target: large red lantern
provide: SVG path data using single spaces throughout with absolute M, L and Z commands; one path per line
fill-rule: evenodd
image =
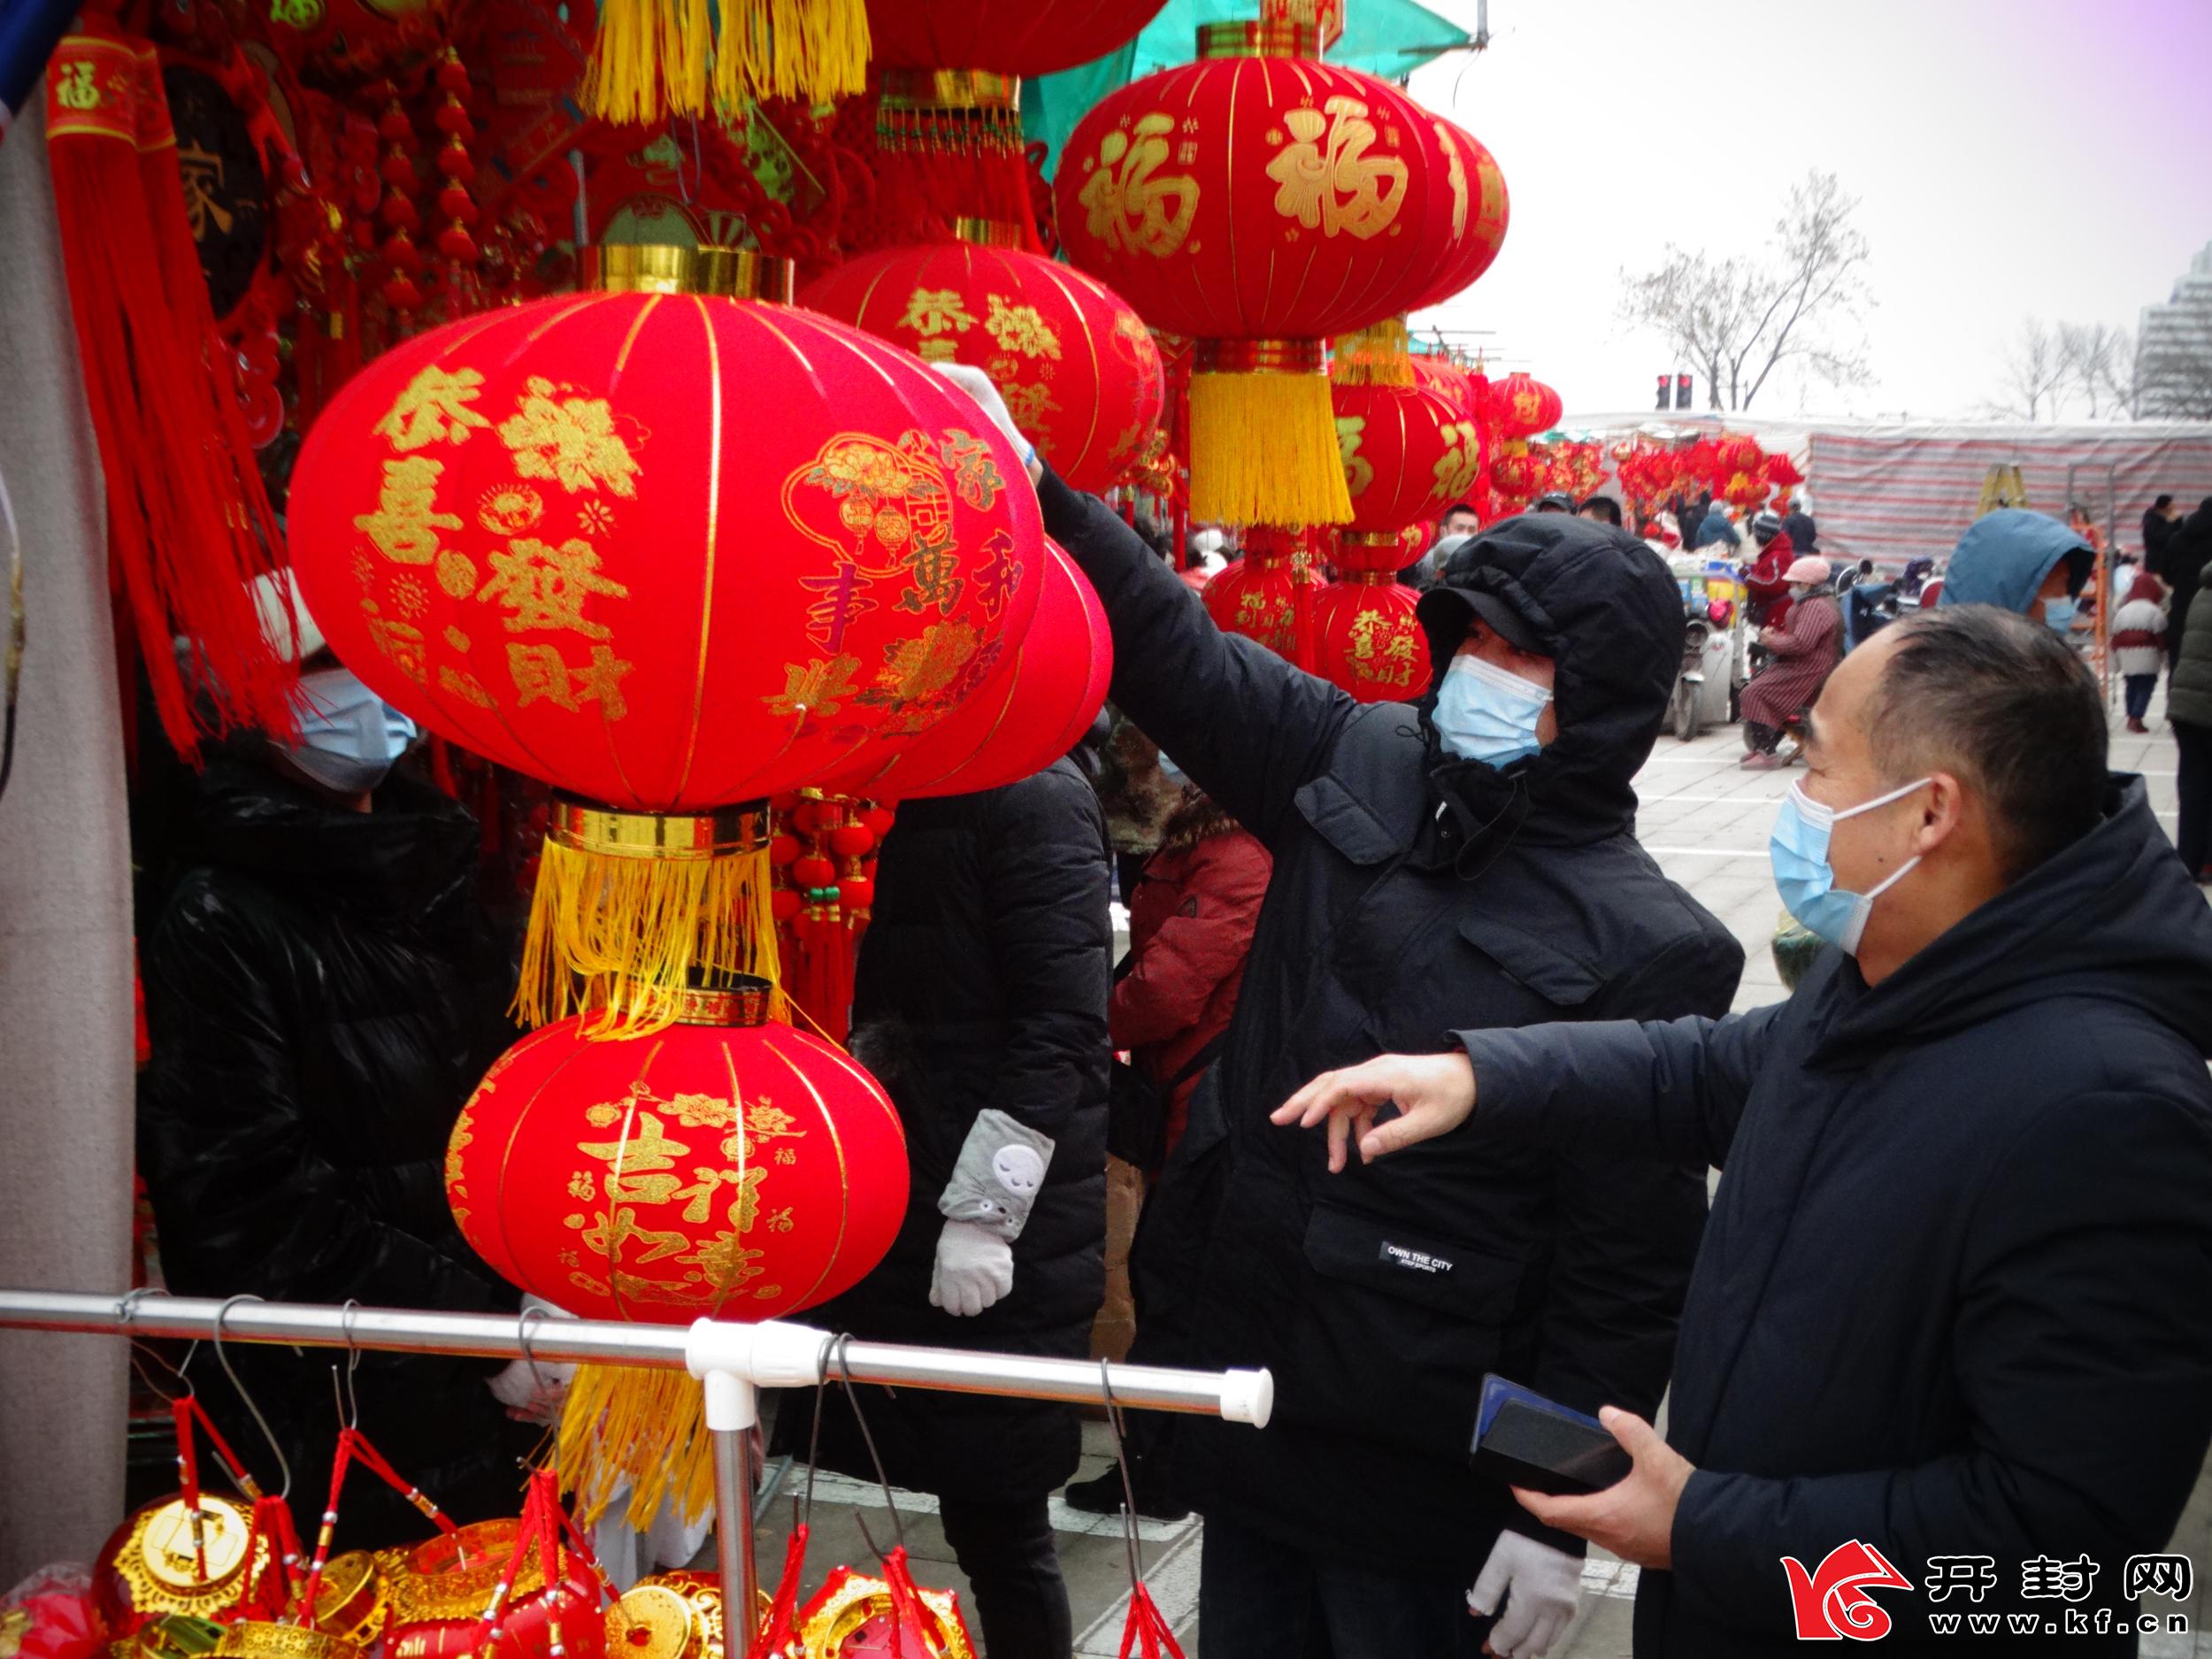
M 1322 580 L 1299 534 L 1275 527 L 1255 526 L 1245 535 L 1244 557 L 1213 576 L 1200 595 L 1210 615 L 1221 631 L 1250 637 L 1301 667 L 1311 670 L 1315 660 L 1312 603 Z
M 1294 26 L 1240 22 L 1201 27 L 1198 62 L 1159 72 L 1109 95 L 1076 127 L 1055 181 L 1060 236 L 1073 262 L 1103 278 L 1154 326 L 1198 338 L 1190 400 L 1191 514 L 1201 521 L 1340 524 L 1351 516 L 1331 429 L 1323 342 L 1403 311 L 1432 281 L 1452 242 L 1452 168 L 1428 115 L 1387 81 L 1313 60 L 1313 31 Z
M 1113 667 L 1111 636 L 1102 607 L 1087 579 L 1059 548 L 1048 541 L 1046 581 L 1034 619 L 1001 671 L 926 741 L 870 774 L 835 780 L 834 788 L 892 800 L 974 792 L 1013 782 L 1041 770 L 1071 750 L 1087 730 L 1105 699 Z
M 733 989 L 684 993 L 673 1026 L 633 1041 L 593 1041 L 575 1019 L 526 1035 L 493 1065 L 455 1122 L 444 1169 L 447 1196 L 462 1234 L 495 1270 L 520 1287 L 584 1317 L 677 1325 L 706 1317 L 754 1320 L 800 1312 L 856 1284 L 887 1251 L 904 1212 L 909 1175 L 900 1118 L 878 1083 L 837 1048 L 769 1018 L 772 989 L 755 980 Z M 696 1514 L 711 1475 L 696 1418 L 698 1390 L 685 1378 L 610 1368 L 580 1373 L 564 1418 L 562 1468 L 589 1471 L 587 1507 L 595 1507 L 618 1472 L 639 1480 L 639 1513 L 649 1515 L 671 1489 Z M 601 1421 L 619 1399 L 621 1422 Z
M 1417 595 L 1395 580 L 1394 570 L 1355 571 L 1322 590 L 1313 600 L 1317 672 L 1362 703 L 1416 700 L 1426 692 L 1432 672 L 1425 636 L 1415 616 Z
M 1555 426 L 1563 414 L 1563 403 L 1556 390 L 1518 370 L 1491 389 L 1502 435 L 1509 440 L 1527 439 Z
M 767 872 L 757 825 L 717 820 L 710 812 L 895 754 L 945 718 L 982 677 L 994 643 L 1020 637 L 1037 603 L 1042 522 L 1010 445 L 957 389 L 905 353 L 841 324 L 787 306 L 672 289 L 687 280 L 788 286 L 788 266 L 749 256 L 645 247 L 606 250 L 603 291 L 475 316 L 419 336 L 370 364 L 334 399 L 306 438 L 291 488 L 291 548 L 303 596 L 340 657 L 381 695 L 440 734 L 568 791 L 543 861 L 521 1002 L 534 1018 L 557 1018 L 587 998 L 642 1019 L 698 965 L 773 971 L 759 954 Z
M 1410 309 L 1437 305 L 1464 289 L 1487 271 L 1502 248 L 1510 216 L 1506 184 L 1494 156 L 1481 142 L 1454 124 L 1432 116 L 1436 137 L 1444 153 L 1452 189 L 1453 238 L 1438 276 Z
M 1137 313 L 1094 278 L 1016 247 L 976 245 L 984 227 L 969 226 L 961 242 L 881 250 L 838 265 L 806 288 L 803 303 L 934 361 L 957 361 L 985 369 L 997 385 L 1018 424 L 1062 477 L 1074 488 L 1096 493 L 1118 482 L 1143 449 L 1160 417 L 1164 391 L 1161 354 Z
M 1420 518 L 1436 516 L 1469 495 L 1482 472 L 1486 458 L 1480 429 L 1471 418 L 1440 393 L 1409 386 L 1339 384 L 1332 389 L 1340 449 L 1353 512 L 1349 530 L 1367 533 L 1394 532 Z

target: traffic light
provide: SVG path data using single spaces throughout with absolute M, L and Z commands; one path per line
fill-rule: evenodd
M 1669 373 L 1662 373 L 1657 378 L 1656 410 L 1663 411 L 1670 408 L 1670 388 L 1672 377 Z
M 1675 409 L 1686 411 L 1692 407 L 1693 389 L 1693 378 L 1691 374 L 1685 373 L 1677 374 L 1675 384 Z

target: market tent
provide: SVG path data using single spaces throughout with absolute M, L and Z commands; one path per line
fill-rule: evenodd
M 1196 28 L 1207 22 L 1248 20 L 1253 14 L 1251 0 L 1170 0 L 1158 14 L 1131 42 L 1085 65 L 1024 82 L 1022 101 L 1025 136 L 1047 144 L 1046 172 L 1050 174 L 1062 144 L 1077 122 L 1106 95 L 1132 81 L 1194 58 Z M 1349 7 L 1344 36 L 1326 52 L 1327 60 L 1401 82 L 1416 68 L 1445 52 L 1471 45 L 1470 34 L 1412 0 L 1359 0 Z

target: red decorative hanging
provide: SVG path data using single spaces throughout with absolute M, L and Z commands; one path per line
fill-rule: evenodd
M 1255 639 L 1302 668 L 1314 669 L 1316 658 L 1312 601 L 1322 582 L 1299 534 L 1270 526 L 1253 526 L 1246 532 L 1243 558 L 1215 575 L 1201 595 L 1210 615 L 1220 629 Z

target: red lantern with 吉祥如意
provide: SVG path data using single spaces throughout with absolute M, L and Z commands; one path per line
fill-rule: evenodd
M 964 220 L 961 241 L 880 250 L 842 263 L 807 287 L 804 305 L 910 349 L 926 361 L 957 361 L 988 372 L 1019 426 L 1063 479 L 1078 489 L 1098 492 L 1118 483 L 1141 453 L 1160 418 L 1164 390 L 1161 354 L 1137 313 L 1094 278 L 1016 247 L 976 245 L 989 227 Z
M 979 791 L 1025 779 L 1069 752 L 1087 730 L 1104 701 L 1113 666 L 1111 638 L 1102 607 L 1082 573 L 1057 546 L 1047 541 L 1044 590 L 1024 640 L 1007 653 L 1001 669 L 923 743 L 903 752 L 879 770 L 832 780 L 835 790 L 892 801 Z
M 1296 26 L 1249 22 L 1202 27 L 1198 62 L 1158 72 L 1108 95 L 1077 127 L 1064 148 L 1055 182 L 1061 238 L 1074 263 L 1102 278 L 1154 326 L 1198 339 L 1190 396 L 1191 511 L 1198 520 L 1245 523 L 1342 523 L 1350 516 L 1331 426 L 1323 342 L 1402 312 L 1431 284 L 1454 241 L 1453 171 L 1431 116 L 1386 81 L 1314 60 L 1314 32 Z M 1470 182 L 1459 169 L 1462 236 Z
M 897 1111 L 872 1078 L 835 1047 L 769 1018 L 771 989 L 757 979 L 731 990 L 684 992 L 677 1000 L 675 1025 L 632 1041 L 592 1041 L 575 1019 L 526 1035 L 493 1065 L 457 1118 L 448 1148 L 444 1185 L 460 1233 L 486 1261 L 517 1286 L 583 1317 L 676 1325 L 707 1317 L 755 1320 L 795 1313 L 833 1297 L 861 1279 L 887 1250 L 904 1213 L 909 1171 Z M 561 1466 L 572 1472 L 588 1465 L 603 1483 L 585 1494 L 595 1509 L 617 1473 L 639 1478 L 641 1515 L 672 1489 L 690 1515 L 703 1509 L 710 1476 L 694 1384 L 680 1374 L 630 1372 L 621 1412 L 601 1423 L 621 1367 L 580 1375 L 565 1417 Z M 650 1466 L 678 1448 L 664 1472 Z
M 754 821 L 720 810 L 895 754 L 944 719 L 982 678 L 991 645 L 1020 636 L 1037 603 L 1041 522 L 1017 454 L 957 388 L 884 342 L 792 306 L 678 289 L 687 283 L 787 294 L 788 266 L 723 250 L 607 249 L 599 291 L 472 317 L 418 336 L 368 365 L 330 403 L 306 438 L 291 489 L 290 543 L 303 595 L 334 649 L 373 689 L 442 736 L 566 790 L 543 861 L 521 1002 L 540 1020 L 588 1002 L 646 1023 L 695 966 L 773 971 L 758 952 L 766 911 L 765 839 Z

